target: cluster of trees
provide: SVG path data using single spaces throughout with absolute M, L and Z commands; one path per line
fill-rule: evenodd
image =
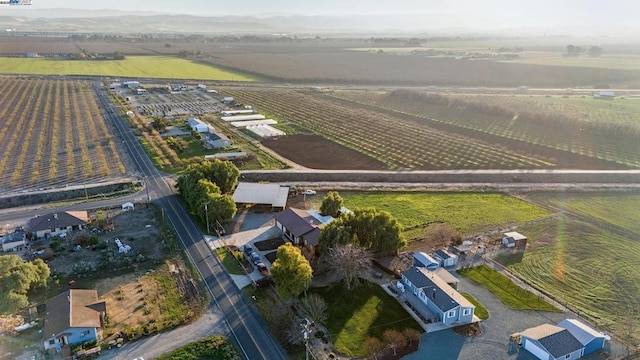
M 32 262 L 24 262 L 18 255 L 4 255 L 0 257 L 0 314 L 8 314 L 17 312 L 21 309 L 26 308 L 29 304 L 27 294 L 29 290 L 35 287 L 45 287 L 50 275 L 50 270 L 47 264 L 41 259 L 37 259 Z
M 197 216 L 201 221 L 213 223 L 216 221 L 222 221 L 230 219 L 235 215 L 237 209 L 232 197 L 229 193 L 234 189 L 237 184 L 240 173 L 237 167 L 232 163 L 228 161 L 221 161 L 217 159 L 213 161 L 204 161 L 200 163 L 190 164 L 185 171 L 178 179 L 176 186 L 180 195 L 190 212 Z
M 323 228 L 321 234 L 319 241 L 319 245 L 321 253 L 327 253 L 329 249 L 338 245 L 354 244 L 374 252 L 384 252 L 397 250 L 407 245 L 407 242 L 402 233 L 403 226 L 388 212 L 384 211 L 380 211 L 374 208 L 365 208 L 361 209 L 356 209 L 351 213 L 344 213 Z
M 589 56 L 595 57 L 600 56 L 602 55 L 603 51 L 602 47 L 596 46 L 591 46 L 588 50 L 580 46 L 568 45 L 567 48 L 567 55 L 572 56 L 578 56 L 586 52 Z

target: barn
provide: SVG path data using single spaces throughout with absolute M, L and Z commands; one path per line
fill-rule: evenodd
M 527 237 L 517 232 L 507 232 L 503 234 L 502 243 L 504 246 L 509 248 L 516 247 L 526 247 L 527 241 Z
M 196 131 L 199 133 L 205 133 L 209 132 L 209 126 L 202 121 L 196 118 L 189 118 L 188 120 L 188 124 L 191 129 L 191 130 Z
M 266 184 L 256 183 L 240 182 L 233 193 L 233 199 L 239 208 L 255 207 L 273 211 L 283 211 L 286 206 L 289 191 L 289 187 L 283 186 L 276 184 Z

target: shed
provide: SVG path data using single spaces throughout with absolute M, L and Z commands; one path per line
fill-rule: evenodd
M 433 256 L 439 263 L 442 267 L 447 267 L 456 266 L 457 264 L 457 256 L 453 254 L 447 250 L 443 249 L 434 252 Z
M 209 131 L 209 127 L 207 124 L 200 120 L 196 118 L 189 118 L 188 120 L 188 124 L 191 129 L 200 133 L 208 133 Z
M 248 207 L 257 206 L 269 208 L 272 210 L 283 210 L 286 205 L 289 191 L 289 187 L 283 186 L 276 184 L 264 184 L 256 183 L 240 182 L 233 193 L 233 199 L 239 206 Z
M 584 350 L 583 354 L 586 355 L 590 353 L 598 351 L 604 348 L 605 342 L 609 337 L 604 334 L 599 332 L 578 320 L 576 319 L 566 319 L 557 324 L 558 326 L 566 329 L 584 346 Z
M 527 242 L 527 237 L 517 232 L 507 232 L 503 234 L 502 243 L 505 246 L 509 248 L 516 247 L 522 247 L 526 246 Z
M 435 270 L 440 267 L 440 263 L 436 260 L 427 254 L 423 252 L 417 252 L 413 254 L 413 266 L 418 267 L 423 267 L 429 270 Z
M 539 326 L 527 329 L 519 334 L 521 347 L 528 351 L 536 357 L 543 360 L 556 359 L 579 359 L 582 355 L 583 346 L 568 330 L 561 327 L 549 324 L 543 324 Z

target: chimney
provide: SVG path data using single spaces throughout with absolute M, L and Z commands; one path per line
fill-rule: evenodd
M 435 301 L 436 296 L 436 292 L 437 292 L 435 288 L 433 288 L 432 291 L 432 297 Z

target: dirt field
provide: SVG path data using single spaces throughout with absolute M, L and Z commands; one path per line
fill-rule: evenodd
M 284 157 L 293 161 L 303 166 L 315 169 L 352 170 L 374 170 L 387 168 L 383 163 L 376 160 L 365 155 L 315 135 L 294 135 L 276 140 L 271 139 L 263 141 L 263 145 L 267 146 Z

